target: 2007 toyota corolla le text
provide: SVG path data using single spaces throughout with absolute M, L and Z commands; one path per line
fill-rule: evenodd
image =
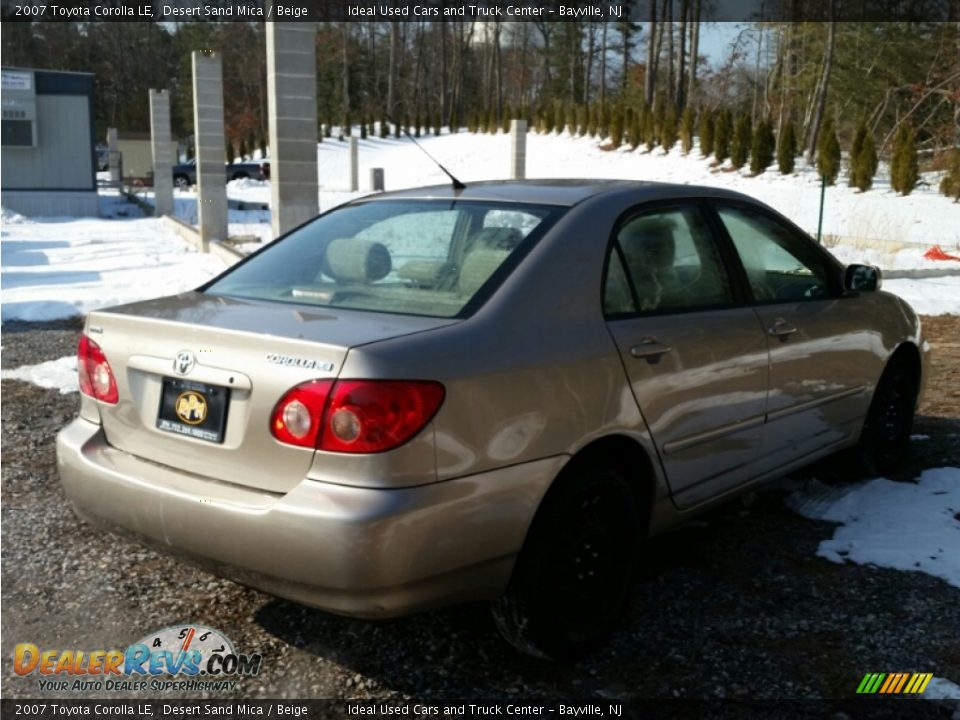
M 520 649 L 543 656 L 564 657 L 588 648 L 610 631 L 624 602 L 645 540 L 733 494 L 841 449 L 874 472 L 890 468 L 905 451 L 929 356 L 917 317 L 905 302 L 880 290 L 879 270 L 863 265 L 844 267 L 782 216 L 745 196 L 715 189 L 617 181 L 529 181 L 417 189 L 357 200 L 300 227 L 194 292 L 90 313 L 78 350 L 82 399 L 80 414 L 57 438 L 62 484 L 81 516 L 116 527 L 207 563 L 225 575 L 277 595 L 337 613 L 377 619 L 470 599 L 491 599 L 498 628 Z

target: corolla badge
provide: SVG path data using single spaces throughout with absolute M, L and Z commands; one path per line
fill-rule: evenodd
M 192 371 L 196 364 L 196 358 L 193 352 L 189 350 L 181 350 L 175 357 L 173 365 L 174 371 L 179 375 L 185 375 Z

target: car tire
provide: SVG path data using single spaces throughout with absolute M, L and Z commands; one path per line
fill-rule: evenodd
M 522 652 L 545 659 L 562 660 L 581 654 L 603 640 L 613 627 L 624 606 L 635 574 L 641 541 L 641 524 L 636 501 L 626 481 L 616 469 L 606 465 L 567 467 L 548 493 L 534 519 L 507 590 L 491 607 L 496 626 L 507 641 Z
M 875 389 L 856 450 L 856 458 L 862 470 L 871 475 L 883 475 L 895 469 L 906 454 L 909 444 L 917 398 L 918 388 L 914 370 L 905 355 L 897 355 L 891 359 Z
M 188 189 L 190 184 L 188 176 L 183 175 L 176 175 L 174 178 L 174 186 L 182 190 Z

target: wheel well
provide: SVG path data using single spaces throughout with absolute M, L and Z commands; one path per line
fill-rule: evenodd
M 919 351 L 914 343 L 907 341 L 898 346 L 888 361 L 886 367 L 890 367 L 895 361 L 906 363 L 915 384 L 915 388 L 918 392 L 921 384 L 921 361 Z
M 583 464 L 606 463 L 614 466 L 628 482 L 636 501 L 639 514 L 648 526 L 656 492 L 655 474 L 648 454 L 637 441 L 622 435 L 612 435 L 595 440 L 577 452 L 566 465 L 564 470 Z M 644 535 L 648 527 L 643 527 Z

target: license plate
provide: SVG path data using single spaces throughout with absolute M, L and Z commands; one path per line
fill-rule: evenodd
M 222 443 L 229 401 L 229 389 L 181 379 L 164 378 L 159 412 L 157 422 L 158 429 L 183 435 L 215 443 Z

